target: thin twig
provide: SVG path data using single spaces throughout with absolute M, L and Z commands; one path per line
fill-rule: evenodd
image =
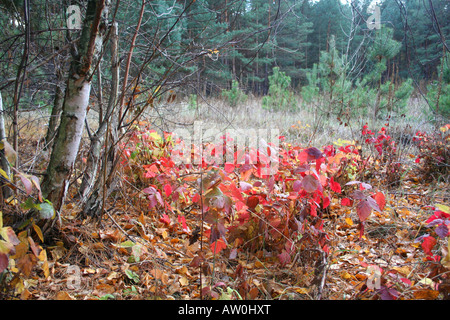
M 203 255 L 203 238 L 204 220 L 204 216 L 203 195 L 203 169 L 201 166 L 200 171 L 200 194 L 201 210 L 201 214 L 200 241 L 200 251 Z M 199 265 L 200 269 L 199 271 L 200 279 L 200 300 L 203 300 L 202 289 L 202 273 L 203 261 L 201 261 Z
M 317 299 L 320 300 L 321 300 L 323 291 L 326 281 L 327 271 L 328 269 L 327 256 L 325 252 L 322 252 L 323 273 L 322 276 L 318 294 Z
M 128 234 L 115 220 L 111 215 L 107 209 L 105 212 L 114 224 L 127 238 L 133 242 L 137 242 L 135 238 Z

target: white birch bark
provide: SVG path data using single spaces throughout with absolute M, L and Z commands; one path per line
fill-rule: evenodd
M 0 91 L 0 141 L 6 140 L 6 134 L 4 120 L 2 97 L 2 96 Z M 8 177 L 10 177 L 10 166 L 5 154 L 4 150 L 0 150 L 0 157 L 1 165 L 2 169 L 3 169 Z M 3 187 L 3 195 L 6 199 L 7 198 L 12 195 L 11 189 L 7 187 Z
M 52 202 L 55 209 L 58 210 L 62 207 L 69 183 L 69 179 L 76 159 L 82 135 L 91 88 L 91 75 L 96 55 L 99 51 L 105 29 L 105 21 L 106 17 L 105 2 L 108 0 L 89 0 L 87 7 L 86 14 L 79 42 L 79 47 L 78 54 L 72 58 L 71 65 L 67 82 L 60 124 L 56 135 L 50 160 L 47 171 L 41 186 L 44 197 Z

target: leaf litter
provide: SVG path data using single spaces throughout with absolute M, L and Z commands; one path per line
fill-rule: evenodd
M 425 222 L 433 213 L 432 204 L 444 205 L 448 198 L 448 185 L 442 182 L 433 185 L 421 182 L 411 170 L 396 190 L 371 190 L 377 179 L 360 183 L 354 180 L 346 186 L 334 175 L 329 182 L 329 191 L 324 191 L 324 176 L 319 170 L 327 163 L 322 152 L 315 148 L 297 151 L 298 169 L 286 170 L 278 182 L 271 180 L 263 181 L 256 170 L 227 166 L 224 171 L 206 170 L 200 175 L 191 168 L 184 168 L 184 177 L 179 173 L 173 175 L 170 159 L 161 157 L 154 164 L 142 166 L 142 192 L 136 195 L 135 188 L 121 190 L 123 197 L 108 200 L 107 206 L 109 214 L 103 218 L 100 226 L 74 218 L 78 210 L 75 200 L 66 204 L 60 236 L 50 245 L 42 245 L 42 234 L 38 226 L 34 227 L 37 244 L 32 240 L 20 242 L 31 247 L 32 255 L 17 245 L 17 266 L 28 279 L 14 283 L 14 296 L 23 299 L 216 299 L 226 297 L 230 299 L 435 299 L 448 295 L 448 280 L 435 270 L 441 265 L 435 262 L 432 268 L 426 256 L 440 248 L 444 253 L 446 243 L 428 238 L 421 244 L 417 239 L 433 231 Z M 312 221 L 310 233 L 294 232 L 306 226 L 302 208 L 308 208 Z M 293 193 L 303 195 L 301 206 L 295 207 Z M 131 174 L 126 169 L 121 173 L 125 182 Z M 344 188 L 354 187 L 352 194 Z M 438 281 L 445 290 L 439 291 Z M 319 214 L 324 219 L 314 220 Z M 295 211 L 295 217 L 286 216 Z

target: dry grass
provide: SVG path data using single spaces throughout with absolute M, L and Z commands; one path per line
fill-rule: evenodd
M 278 129 L 281 135 L 285 136 L 288 141 L 298 143 L 302 145 L 311 145 L 319 147 L 332 143 L 338 139 L 349 140 L 358 140 L 362 126 L 367 122 L 373 130 L 377 130 L 386 125 L 386 119 L 381 119 L 373 123 L 371 119 L 362 117 L 350 118 L 346 125 L 340 122 L 334 117 L 327 119 L 311 111 L 313 107 L 302 108 L 295 112 L 282 111 L 274 112 L 263 109 L 260 97 L 248 97 L 246 104 L 231 107 L 222 100 L 212 99 L 206 101 L 200 99 L 196 109 L 190 108 L 188 101 L 182 101 L 175 104 L 161 106 L 157 109 L 146 113 L 144 117 L 154 123 L 157 128 L 169 132 L 181 127 L 193 130 L 194 121 L 202 121 L 205 128 L 213 127 L 224 132 L 228 129 L 237 129 L 241 130 L 252 129 Z M 390 119 L 390 133 L 396 138 L 406 134 L 413 135 L 417 130 L 426 131 L 431 131 L 433 127 L 422 110 L 427 107 L 421 99 L 415 98 L 410 101 L 405 115 Z
M 274 112 L 263 109 L 260 97 L 249 96 L 246 103 L 232 108 L 220 99 L 213 99 L 203 100 L 199 98 L 197 108 L 190 107 L 187 99 L 170 104 L 165 104 L 147 111 L 142 117 L 151 123 L 158 130 L 170 132 L 178 128 L 186 128 L 193 131 L 195 121 L 201 121 L 204 129 L 213 128 L 223 132 L 230 129 L 240 130 L 244 131 L 250 129 L 278 129 L 280 134 L 286 137 L 287 141 L 304 146 L 312 146 L 321 147 L 335 142 L 339 139 L 346 140 L 359 140 L 362 126 L 367 122 L 372 130 L 377 130 L 386 125 L 384 120 L 379 120 L 375 123 L 371 123 L 370 119 L 359 117 L 350 119 L 347 125 L 341 124 L 333 117 L 329 119 L 316 115 L 312 108 L 302 108 L 295 112 L 280 111 Z M 49 159 L 48 151 L 44 150 L 44 140 L 50 114 L 45 108 L 30 112 L 21 112 L 19 120 L 19 156 L 22 170 L 38 172 L 44 169 Z M 424 102 L 417 98 L 412 98 L 405 116 L 391 119 L 390 124 L 390 133 L 395 139 L 399 139 L 406 134 L 412 136 L 417 130 L 426 131 L 431 131 L 433 127 L 422 110 L 426 107 Z M 89 129 L 94 130 L 98 124 L 98 115 L 92 108 L 88 114 Z M 12 135 L 11 123 L 10 119 L 6 119 L 6 126 L 10 136 Z M 85 129 L 82 145 L 89 145 L 87 133 Z M 410 152 L 411 145 L 404 143 L 405 152 Z

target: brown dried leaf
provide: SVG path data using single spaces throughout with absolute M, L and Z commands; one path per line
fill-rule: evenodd
M 435 300 L 438 296 L 440 291 L 428 289 L 423 289 L 425 290 L 420 290 L 413 292 L 415 299 L 420 300 Z
M 58 292 L 55 299 L 58 300 L 74 300 L 68 293 L 64 291 L 59 291 L 61 292 Z
M 20 269 L 23 274 L 27 277 L 29 277 L 31 273 L 33 267 L 36 263 L 36 257 L 32 254 L 28 254 L 19 259 L 19 260 L 17 263 L 18 268 Z

